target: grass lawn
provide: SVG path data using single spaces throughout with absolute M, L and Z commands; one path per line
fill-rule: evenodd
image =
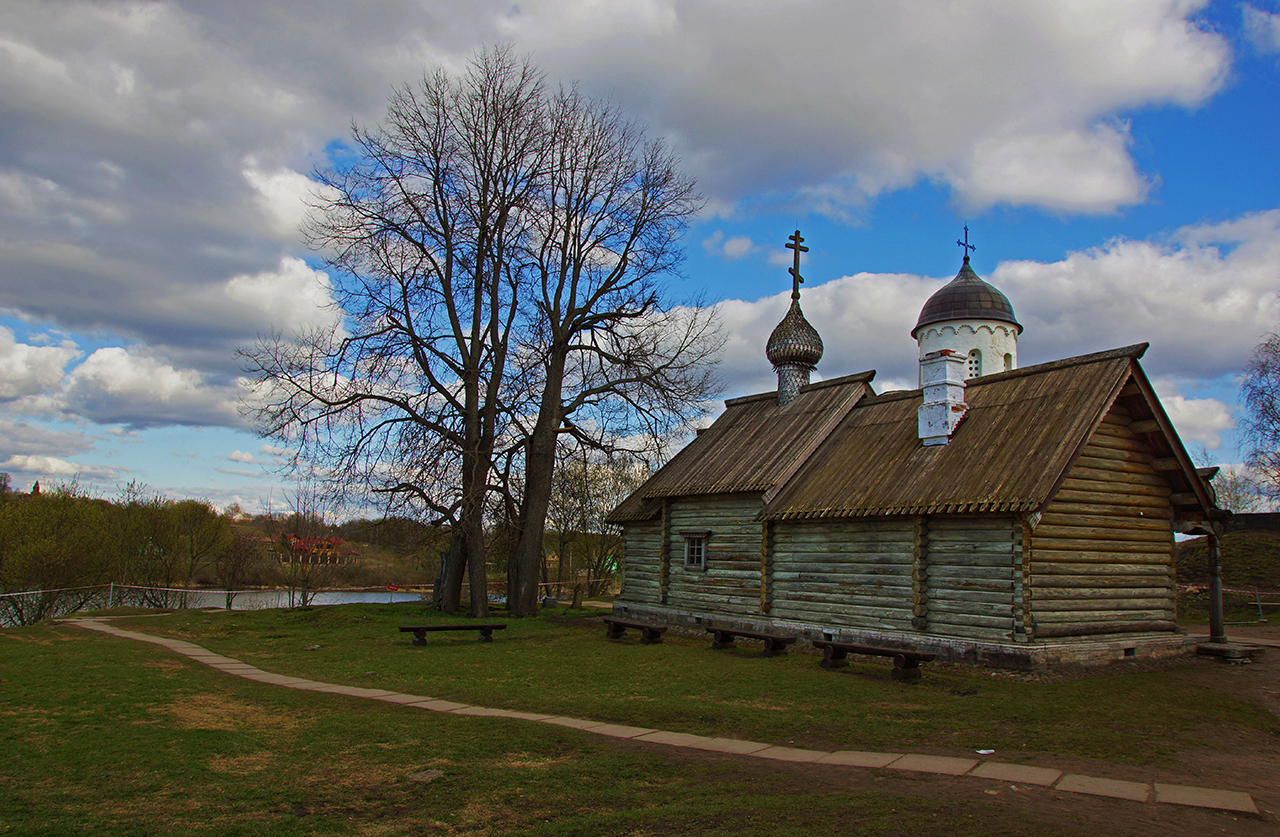
M 280 834 L 807 835 L 821 832 L 943 834 L 1074 833 L 1046 820 L 1012 816 L 981 796 L 960 802 L 873 788 L 829 787 L 749 762 L 620 742 L 552 725 L 442 714 L 377 702 L 277 688 L 233 678 L 155 647 L 51 623 L 0 632 L 0 835 Z M 120 627 L 178 637 L 269 670 L 336 683 L 383 688 L 487 706 L 553 713 L 669 730 L 820 748 L 949 753 L 991 748 L 1006 762 L 1044 754 L 1158 765 L 1187 747 L 1214 746 L 1214 730 L 1280 735 L 1275 718 L 1254 705 L 1207 692 L 1202 680 L 1174 670 L 1042 684 L 976 670 L 934 667 L 916 685 L 894 683 L 884 662 L 828 673 L 807 653 L 764 660 L 755 647 L 715 652 L 703 637 L 671 636 L 660 646 L 607 642 L 594 613 L 509 621 L 491 644 L 477 643 L 473 633 L 428 635 L 427 647 L 416 647 L 395 626 L 433 620 L 417 605 L 353 605 L 306 610 L 233 613 L 188 612 L 118 621 Z M 442 774 L 428 784 L 410 778 L 425 770 Z M 1202 708 L 1216 707 L 1211 727 Z

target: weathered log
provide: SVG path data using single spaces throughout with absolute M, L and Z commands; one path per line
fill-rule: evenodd
M 1109 564 L 1120 559 L 1126 564 L 1141 564 L 1169 566 L 1172 562 L 1172 549 L 1160 553 L 1154 552 L 1129 551 L 1119 552 L 1086 551 L 1063 549 L 1043 549 L 1037 542 L 1033 564 L 1062 562 L 1071 564 L 1104 563 Z M 1036 572 L 1034 564 L 1031 572 Z
M 1162 482 L 1158 485 L 1126 484 L 1122 485 L 1108 480 L 1097 480 L 1068 476 L 1061 486 L 1061 490 L 1082 493 L 1090 499 L 1096 498 L 1102 502 L 1118 503 L 1118 498 L 1135 495 L 1150 497 L 1166 498 L 1172 493 L 1172 489 Z
M 1086 622 L 1046 624 L 1037 622 L 1034 635 L 1038 638 L 1047 638 L 1114 634 L 1175 631 L 1177 627 L 1175 622 L 1167 620 L 1152 620 L 1121 623 L 1108 623 Z
M 1046 612 L 1063 612 L 1117 610 L 1170 610 L 1173 606 L 1173 596 L 1171 591 L 1166 590 L 1150 596 L 1133 596 L 1125 597 L 1100 595 L 1108 591 L 1096 591 L 1100 594 L 1093 596 L 1081 594 L 1070 598 L 1053 597 L 1037 595 L 1034 599 L 1034 608 L 1037 613 Z
M 975 627 L 994 629 L 1012 630 L 1013 621 L 1011 612 L 1000 615 L 986 615 L 949 611 L 944 611 L 935 606 L 930 607 L 930 623 L 936 630 L 945 625 Z
M 1033 610 L 1034 618 L 1039 622 L 1054 624 L 1087 621 L 1099 623 L 1106 622 L 1114 622 L 1121 623 L 1146 619 L 1171 620 L 1175 617 L 1172 608 L 1144 608 L 1078 611 L 1041 609 L 1038 604 Z
M 1068 538 L 1041 537 L 1036 535 L 1033 542 L 1038 558 L 1042 552 L 1067 551 L 1077 550 L 1082 551 L 1115 553 L 1168 554 L 1172 553 L 1173 543 L 1172 537 L 1167 541 L 1115 540 L 1072 539 Z
M 1045 514 L 1084 514 L 1107 515 L 1125 519 L 1140 518 L 1168 521 L 1172 519 L 1172 509 L 1166 498 L 1153 498 L 1144 496 L 1117 498 L 1101 498 L 1080 492 L 1058 492 Z
M 1099 445 L 1088 445 L 1076 462 L 1086 464 L 1090 467 L 1108 468 L 1110 463 L 1119 462 L 1141 463 L 1150 464 L 1153 460 L 1152 454 L 1146 450 L 1135 450 L 1107 447 Z
M 1084 526 L 1074 526 L 1057 524 L 1047 526 L 1043 524 L 1033 533 L 1037 544 L 1045 540 L 1085 540 L 1138 542 L 1164 544 L 1173 542 L 1173 534 L 1171 528 L 1131 528 Z
M 1108 469 L 1098 469 L 1077 464 L 1070 472 L 1068 480 L 1090 480 L 1124 487 L 1135 486 L 1168 487 L 1165 478 L 1153 472 L 1147 466 L 1131 470 L 1116 463 L 1115 467 Z
M 1059 588 L 1071 590 L 1105 586 L 1116 589 L 1136 588 L 1173 590 L 1174 585 L 1168 574 L 1158 577 L 1143 575 L 1086 574 L 1066 576 L 1059 575 L 1055 576 L 1036 574 L 1033 583 L 1037 589 Z M 1159 584 L 1154 582 L 1167 579 L 1167 583 Z
M 1092 507 L 1082 506 L 1073 506 L 1055 503 L 1042 516 L 1036 530 L 1037 534 L 1045 527 L 1065 526 L 1074 527 L 1094 527 L 1102 529 L 1116 529 L 1154 531 L 1164 533 L 1170 531 L 1168 520 L 1154 519 L 1134 513 L 1121 516 L 1088 513 Z M 1124 507 L 1127 512 L 1129 507 Z

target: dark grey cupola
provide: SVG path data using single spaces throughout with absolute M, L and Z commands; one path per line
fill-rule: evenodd
M 803 281 L 799 269 L 800 254 L 809 250 L 802 245 L 803 240 L 798 229 L 785 247 L 794 251 L 794 265 L 789 271 L 793 278 L 792 299 L 789 310 L 771 334 L 766 347 L 766 355 L 778 376 L 777 396 L 779 405 L 786 405 L 797 397 L 801 388 L 809 383 L 811 374 L 823 355 L 824 347 L 818 332 L 805 318 L 801 309 L 799 286 Z

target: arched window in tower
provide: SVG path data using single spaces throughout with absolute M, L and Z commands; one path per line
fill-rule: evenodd
M 1011 371 L 1013 368 L 1013 357 L 1011 353 L 1006 353 L 1004 356 L 1004 371 Z
M 981 375 L 981 352 L 976 349 L 969 351 L 968 358 L 968 366 L 967 377 L 972 378 Z

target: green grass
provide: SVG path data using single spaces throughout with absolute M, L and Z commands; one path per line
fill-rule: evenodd
M 875 773 L 842 773 L 829 782 L 744 760 L 630 744 L 552 725 L 442 714 L 372 701 L 284 689 L 233 678 L 152 645 L 46 623 L 0 634 L 0 835 L 316 834 L 649 835 L 804 835 L 829 832 L 949 835 L 1062 833 L 1056 824 L 1009 809 L 974 791 L 972 801 L 951 802 L 929 792 L 875 791 Z M 592 615 L 514 620 L 487 645 L 470 633 L 429 635 L 427 647 L 416 647 L 395 626 L 423 621 L 420 605 L 352 605 L 295 611 L 195 612 L 120 620 L 115 624 L 149 633 L 177 636 L 271 671 L 494 706 L 813 748 L 953 752 L 992 747 L 1006 762 L 1039 753 L 1141 764 L 1168 761 L 1177 750 L 1212 744 L 1222 728 L 1271 735 L 1280 733 L 1276 719 L 1251 704 L 1215 693 L 1195 670 L 1093 678 L 1053 685 L 936 666 L 917 684 L 893 683 L 883 662 L 828 673 L 807 653 L 764 660 L 755 647 L 712 652 L 706 639 L 670 635 L 661 646 L 608 642 Z M 408 777 L 436 769 L 444 776 L 426 785 Z
M 1134 764 L 1159 763 L 1181 748 L 1211 744 L 1203 735 L 1203 706 L 1212 701 L 1218 723 L 1232 728 L 1280 731 L 1274 717 L 1251 704 L 1214 695 L 1205 679 L 1167 671 L 1085 679 L 1064 683 L 1036 683 L 971 668 L 926 666 L 927 675 L 914 685 L 891 682 L 887 662 L 857 663 L 839 673 L 820 669 L 814 656 L 798 652 L 766 660 L 751 642 L 733 650 L 713 651 L 707 638 L 668 634 L 662 645 L 606 642 L 601 625 L 588 616 L 510 620 L 492 643 L 479 643 L 472 633 L 429 633 L 426 647 L 414 647 L 397 625 L 458 620 L 426 614 L 420 605 L 351 605 L 238 614 L 186 612 L 163 618 L 131 621 L 140 630 L 168 633 L 271 671 L 349 685 L 368 686 L 492 707 L 551 713 L 687 733 L 738 738 L 824 749 L 995 749 L 1003 753 L 1052 753 Z
M 0 833 L 7 835 L 376 835 L 390 834 L 501 835 L 806 835 L 833 828 L 843 833 L 898 833 L 905 817 L 918 823 L 912 833 L 948 835 L 1018 834 L 1027 820 L 1009 820 L 989 801 L 958 802 L 841 787 L 811 787 L 780 774 L 745 776 L 739 761 L 694 755 L 693 761 L 672 761 L 671 751 L 626 745 L 562 727 L 436 713 L 371 701 L 280 689 L 233 678 L 156 647 L 70 628 L 45 625 L 0 632 Z M 429 785 L 415 782 L 411 775 L 429 769 L 444 773 Z M 441 649 L 416 649 L 419 661 Z M 1038 829 L 1047 834 L 1063 833 L 1043 822 Z M 537 636 L 542 626 L 516 631 Z M 473 644 L 467 652 L 490 650 Z
M 1280 532 L 1254 531 L 1230 533 L 1221 540 L 1222 580 L 1228 586 L 1265 590 L 1280 591 Z M 1210 576 L 1207 560 L 1206 538 L 1196 538 L 1177 544 L 1178 582 L 1186 584 L 1208 584 Z

